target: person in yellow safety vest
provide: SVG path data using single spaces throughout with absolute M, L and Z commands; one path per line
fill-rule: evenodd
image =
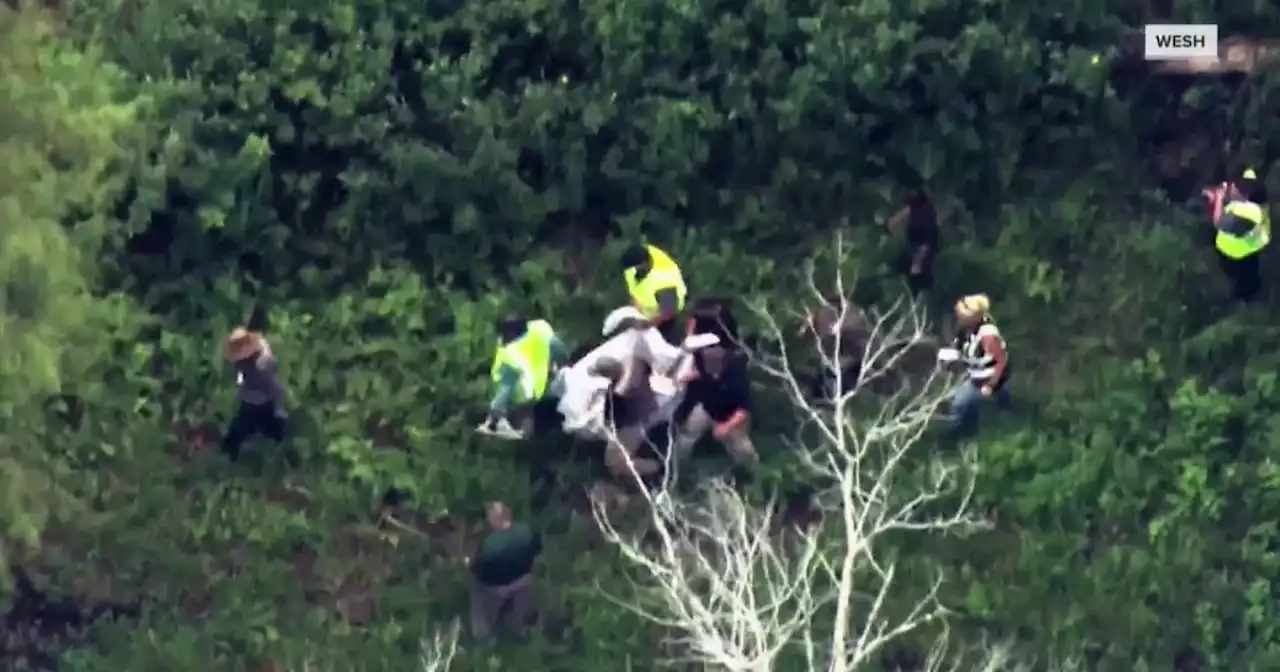
M 519 316 L 511 315 L 503 319 L 498 326 L 500 341 L 496 350 L 491 369 L 491 376 L 496 388 L 490 404 L 487 418 L 477 429 L 483 432 L 513 435 L 522 433 L 510 425 L 510 415 L 518 411 L 527 416 L 533 405 L 548 393 L 552 384 L 553 371 L 568 360 L 569 354 L 565 345 L 557 336 L 549 323 L 544 320 L 529 321 Z
M 642 313 L 650 325 L 658 328 L 669 341 L 678 336 L 673 329 L 677 315 L 684 309 L 687 290 L 680 268 L 668 253 L 652 245 L 632 246 L 623 255 L 624 278 L 633 306 Z
M 1270 223 L 1265 190 L 1253 169 L 1247 169 L 1238 180 L 1203 191 L 1210 205 L 1211 218 L 1216 229 L 1215 243 L 1221 267 L 1231 282 L 1234 296 L 1241 301 L 1253 301 L 1262 289 L 1259 252 L 1270 243 Z

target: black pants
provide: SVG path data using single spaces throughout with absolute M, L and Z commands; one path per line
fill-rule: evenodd
M 1220 267 L 1231 282 L 1233 295 L 1236 299 L 1248 302 L 1257 298 L 1262 288 L 1262 282 L 1259 257 L 1256 253 L 1241 259 L 1232 259 L 1218 252 Z
M 238 459 L 243 444 L 257 434 L 261 434 L 277 442 L 283 441 L 285 430 L 285 420 L 277 416 L 271 404 L 255 405 L 257 404 L 240 403 L 223 441 L 223 452 L 233 461 Z
M 932 288 L 933 282 L 933 268 L 936 256 L 935 254 L 926 254 L 921 262 L 919 271 L 913 273 L 912 269 L 915 251 L 912 247 L 908 246 L 901 249 L 895 263 L 895 270 L 903 276 L 912 294 L 916 296 Z

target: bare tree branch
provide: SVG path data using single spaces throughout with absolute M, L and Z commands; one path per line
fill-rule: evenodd
M 452 667 L 458 652 L 458 644 L 461 628 L 460 622 L 456 620 L 447 627 L 429 636 L 425 635 L 419 640 L 418 672 L 448 672 Z M 321 664 L 316 662 L 314 658 L 309 658 L 299 665 L 290 667 L 291 672 L 337 672 L 344 669 L 353 672 L 366 668 L 360 668 Z
M 458 642 L 461 627 L 459 621 L 455 621 L 447 628 L 437 632 L 430 637 L 425 636 L 420 639 L 419 666 L 420 672 L 446 672 L 451 668 L 458 651 Z
M 643 523 L 638 530 L 597 501 L 594 515 L 604 533 L 637 574 L 633 595 L 611 597 L 621 606 L 666 629 L 672 661 L 734 672 L 772 671 L 781 656 L 805 658 L 811 671 L 853 672 L 879 662 L 896 641 L 927 626 L 940 633 L 927 665 L 931 669 L 1002 670 L 1020 670 L 1006 646 L 983 646 L 981 654 L 949 652 L 945 608 L 939 600 L 940 573 L 920 586 L 900 586 L 899 568 L 886 547 L 888 537 L 904 533 L 937 534 L 970 532 L 987 526 L 986 520 L 969 512 L 975 468 L 966 452 L 937 458 L 915 448 L 949 394 L 951 378 L 931 361 L 927 371 L 884 395 L 869 393 L 872 382 L 895 374 L 915 347 L 936 343 L 922 308 L 905 299 L 882 311 L 861 312 L 847 300 L 851 293 L 841 272 L 834 273 L 835 292 L 821 292 L 811 269 L 807 274 L 809 301 L 839 310 L 838 325 L 853 315 L 867 324 L 861 341 L 861 367 L 853 380 L 843 380 L 842 331 L 806 330 L 812 338 L 804 350 L 788 345 L 791 333 L 766 305 L 753 306 L 777 352 L 750 352 L 751 363 L 786 395 L 799 423 L 791 443 L 816 484 L 812 518 L 797 524 L 778 500 L 755 505 L 721 479 L 704 483 L 690 496 L 665 486 L 642 494 Z M 832 373 L 837 393 L 830 399 L 811 399 L 796 354 L 816 350 L 820 364 Z

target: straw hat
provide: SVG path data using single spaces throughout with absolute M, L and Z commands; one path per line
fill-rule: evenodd
M 236 362 L 252 358 L 260 354 L 266 345 L 261 333 L 248 331 L 244 328 L 235 328 L 227 338 L 224 345 L 225 355 L 229 361 Z

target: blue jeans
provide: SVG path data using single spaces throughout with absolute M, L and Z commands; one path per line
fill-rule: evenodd
M 959 385 L 953 393 L 949 418 L 952 432 L 958 435 L 968 435 L 974 433 L 977 428 L 981 403 L 985 397 L 981 394 L 981 385 L 971 381 L 965 381 Z M 1011 399 L 1007 386 L 1002 386 L 992 394 L 999 408 L 1004 409 L 1009 407 Z

